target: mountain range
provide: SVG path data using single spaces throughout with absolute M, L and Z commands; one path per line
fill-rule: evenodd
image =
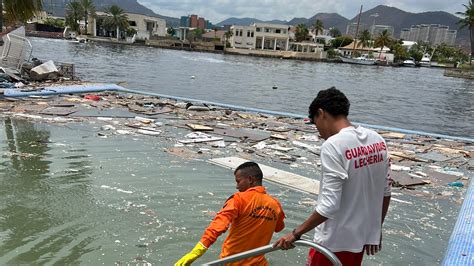
M 170 17 L 157 14 L 155 12 L 139 3 L 137 0 L 92 0 L 95 6 L 97 11 L 102 11 L 114 4 L 119 6 L 127 12 L 142 14 L 144 15 L 162 18 L 166 20 L 167 24 L 173 27 L 179 26 L 179 19 L 177 18 Z M 43 2 L 44 10 L 54 16 L 58 16 L 62 17 L 65 16 L 66 5 L 73 0 L 48 0 Z
M 457 24 L 460 18 L 449 13 L 440 11 L 416 13 L 407 12 L 394 7 L 380 5 L 361 13 L 361 23 L 368 27 L 375 23 L 379 25 L 389 25 L 394 27 L 394 35 L 398 38 L 403 28 L 409 28 L 413 25 L 424 24 L 440 24 L 449 26 L 449 28 L 458 31 L 456 43 L 460 45 L 464 45 L 469 42 L 469 33 L 468 29 L 464 29 L 460 30 Z M 351 19 L 346 18 L 336 13 L 319 13 L 309 18 L 294 18 L 290 21 L 280 20 L 263 21 L 255 18 L 229 18 L 216 24 L 216 26 L 233 25 L 249 25 L 252 23 L 269 23 L 293 25 L 301 24 L 305 24 L 309 26 L 313 25 L 317 19 L 322 21 L 326 29 L 333 27 L 338 28 L 344 35 L 348 23 L 353 23 L 357 22 L 357 15 Z M 179 19 L 156 14 L 155 12 L 139 3 L 137 0 L 93 0 L 97 10 L 103 10 L 114 3 L 128 12 L 138 13 L 162 18 L 166 20 L 168 26 L 176 27 L 179 26 Z M 73 0 L 49 0 L 44 2 L 44 7 L 46 11 L 56 16 L 64 16 L 66 4 Z M 377 17 L 371 16 L 378 13 Z

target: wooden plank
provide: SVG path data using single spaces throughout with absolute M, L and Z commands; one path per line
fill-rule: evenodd
M 62 116 L 66 116 L 75 112 L 76 112 L 76 109 L 68 107 L 49 107 L 47 108 L 42 110 L 39 114 L 51 115 Z
M 242 139 L 247 139 L 251 141 L 258 142 L 268 139 L 271 135 L 271 132 L 259 130 L 250 129 L 242 128 L 224 128 L 226 129 L 218 128 L 214 128 L 213 134 L 217 134 L 218 135 L 232 137 Z
M 212 131 L 215 130 L 211 127 L 203 125 L 195 124 L 186 124 L 186 126 L 187 126 L 195 131 Z
M 263 172 L 264 180 L 270 182 L 299 191 L 309 193 L 315 195 L 319 195 L 319 191 L 320 181 L 306 177 L 282 170 L 281 170 L 259 163 L 260 168 Z M 210 159 L 209 162 L 216 165 L 223 167 L 229 168 L 234 170 L 241 164 L 249 160 L 237 157 L 226 157 L 224 158 L 218 158 Z

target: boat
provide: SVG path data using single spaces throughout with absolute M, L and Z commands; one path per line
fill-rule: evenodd
M 376 60 L 372 58 L 369 58 L 368 55 L 364 54 L 360 56 L 355 58 L 340 57 L 343 62 L 346 63 L 354 64 L 367 65 L 374 65 L 376 64 Z
M 360 20 L 362 12 L 362 4 L 361 6 L 357 22 L 356 35 L 355 39 L 353 41 L 353 48 L 352 53 L 350 58 L 341 56 L 340 59 L 345 63 L 355 64 L 364 65 L 374 65 L 376 64 L 376 60 L 372 58 L 369 58 L 368 54 L 363 54 L 360 56 L 352 59 L 352 55 L 354 55 L 357 42 L 357 38 L 359 29 Z
M 416 64 L 414 59 L 413 58 L 409 58 L 405 60 L 404 60 L 402 64 L 403 66 L 408 67 L 416 67 Z
M 419 63 L 420 63 L 420 66 L 425 67 L 430 67 L 431 65 L 431 56 L 429 54 L 425 53 Z

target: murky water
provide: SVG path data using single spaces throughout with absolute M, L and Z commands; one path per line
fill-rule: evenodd
M 204 160 L 190 160 L 168 154 L 163 149 L 174 145 L 174 141 L 164 137 L 128 136 L 96 137 L 101 123 L 91 124 L 48 124 L 5 118 L 0 119 L 0 265 L 59 265 L 74 264 L 89 265 L 134 264 L 148 262 L 154 265 L 171 265 L 182 255 L 192 248 L 212 218 L 212 213 L 219 210 L 226 198 L 235 191 L 234 179 L 231 171 L 208 163 Z M 366 265 L 438 265 L 442 259 L 459 207 L 459 198 L 464 189 L 427 187 L 420 190 L 421 196 L 413 196 L 393 191 L 397 199 L 411 203 L 393 202 L 385 225 L 384 244 L 383 252 L 371 259 L 366 259 Z M 268 191 L 280 199 L 287 215 L 285 234 L 304 220 L 312 210 L 315 198 L 308 195 L 267 183 Z M 275 252 L 268 256 L 271 265 L 303 265 L 307 249 L 296 249 L 288 252 Z M 219 253 L 223 237 L 196 264 L 214 260 Z M 165 136 L 175 136 L 187 132 L 181 129 L 171 129 Z M 307 176 L 315 175 L 311 170 L 298 169 Z M 450 196 L 442 197 L 432 197 L 447 190 Z M 273 166 L 292 171 L 286 164 Z
M 351 100 L 351 118 L 358 122 L 467 137 L 474 137 L 474 82 L 468 80 L 444 77 L 442 69 L 414 68 L 372 67 L 260 58 L 167 50 L 145 47 L 98 44 L 81 44 L 58 40 L 32 38 L 35 56 L 43 60 L 51 59 L 62 62 L 74 63 L 79 76 L 87 80 L 105 82 L 114 82 L 125 81 L 128 87 L 153 92 L 266 109 L 306 114 L 308 106 L 319 90 L 334 86 L 344 91 Z M 272 86 L 277 86 L 278 90 L 273 90 Z

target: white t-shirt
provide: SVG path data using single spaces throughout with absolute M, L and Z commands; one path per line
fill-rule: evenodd
M 314 241 L 326 247 L 334 252 L 344 251 L 355 252 L 361 252 L 366 244 L 378 245 L 380 240 L 383 197 L 391 195 L 391 190 L 389 173 L 390 166 L 386 143 L 378 133 L 360 126 L 355 128 L 351 126 L 343 129 L 337 134 L 332 136 L 325 141 L 321 148 L 322 174 L 320 193 L 315 211 L 328 219 L 316 228 Z

